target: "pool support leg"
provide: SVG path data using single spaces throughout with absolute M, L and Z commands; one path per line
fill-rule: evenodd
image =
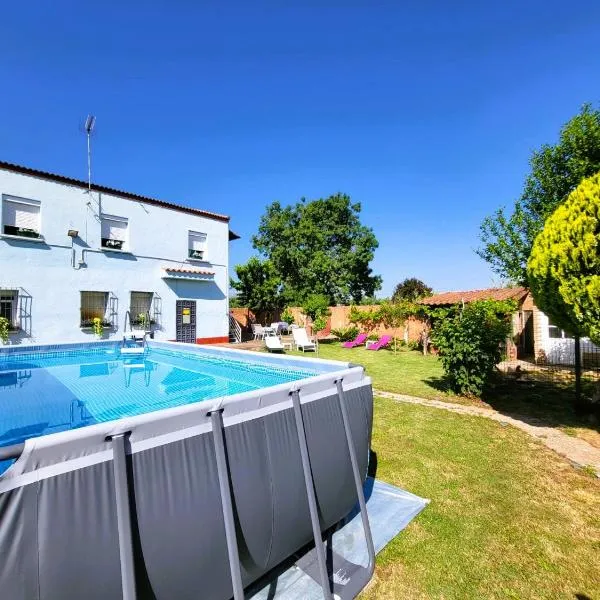
M 339 404 L 349 452 L 351 465 L 358 498 L 363 528 L 367 546 L 369 560 L 367 568 L 369 580 L 372 576 L 375 568 L 375 552 L 370 525 L 367 512 L 362 479 L 360 474 L 354 442 L 351 430 L 342 378 L 336 381 Z
M 295 390 L 291 392 L 292 402 L 300 449 L 301 459 L 312 527 L 316 553 L 324 599 L 329 600 L 332 598 L 325 557 L 324 547 L 318 513 L 316 497 L 313 481 L 307 442 L 303 419 L 302 415 L 299 390 Z
M 113 466 L 118 533 L 123 600 L 137 600 L 132 537 L 131 516 L 129 498 L 129 491 L 126 462 L 126 434 L 112 435 L 113 461 Z
M 234 518 L 228 468 L 226 456 L 223 429 L 222 409 L 210 413 L 212 424 L 213 443 L 214 447 L 220 491 L 230 569 L 234 600 L 244 600 L 244 592 L 242 582 L 237 541 Z

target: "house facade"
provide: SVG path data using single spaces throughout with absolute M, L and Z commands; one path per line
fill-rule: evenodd
M 480 300 L 514 300 L 517 308 L 512 317 L 512 326 L 511 339 L 507 341 L 507 353 L 509 359 L 529 359 L 541 364 L 573 365 L 575 361 L 575 340 L 566 332 L 553 325 L 549 318 L 535 305 L 533 297 L 526 287 L 513 287 L 438 293 L 420 301 L 430 306 L 450 306 Z M 600 349 L 588 339 L 581 339 L 582 361 L 584 366 L 596 367 L 600 354 Z
M 0 162 L 0 315 L 10 321 L 9 344 L 31 344 L 90 341 L 98 337 L 93 328 L 94 320 L 100 319 L 103 339 L 121 339 L 130 328 L 143 328 L 159 339 L 204 343 L 226 342 L 228 338 L 229 240 L 238 238 L 229 231 L 229 217 L 108 188 L 65 177 Z

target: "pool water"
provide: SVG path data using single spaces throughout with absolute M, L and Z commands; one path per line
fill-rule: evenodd
M 156 348 L 147 348 L 144 355 L 121 355 L 119 345 L 58 352 L 19 353 L 0 355 L 0 447 L 22 442 L 29 438 L 164 409 L 281 384 L 317 375 L 319 370 L 292 365 L 284 365 L 238 358 L 234 355 L 226 358 L 207 352 L 186 352 Z

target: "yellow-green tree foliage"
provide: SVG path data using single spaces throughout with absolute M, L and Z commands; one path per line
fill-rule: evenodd
M 528 276 L 532 293 L 539 308 L 546 313 L 555 324 L 572 333 L 591 337 L 596 343 L 600 343 L 600 172 L 582 182 L 547 220 L 541 233 L 536 237 L 528 263 Z

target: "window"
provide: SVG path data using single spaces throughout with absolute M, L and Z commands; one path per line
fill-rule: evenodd
M 188 258 L 199 260 L 206 260 L 206 249 L 207 235 L 204 233 L 189 231 L 188 236 Z
M 130 315 L 131 323 L 136 326 L 147 325 L 144 321 L 150 317 L 150 324 L 153 324 L 153 316 L 151 312 L 153 297 L 153 292 L 146 292 L 132 291 L 130 298 Z
M 91 327 L 93 324 L 93 319 L 98 318 L 102 319 L 103 324 L 108 326 L 112 324 L 105 318 L 108 302 L 108 292 L 88 291 L 81 291 L 80 326 L 83 327 Z
M 104 248 L 118 250 L 125 250 L 127 245 L 128 220 L 125 218 L 103 214 L 101 218 L 101 246 Z
M 572 339 L 572 336 L 563 330 L 549 322 L 548 330 L 549 338 L 554 339 Z
M 0 290 L 0 317 L 6 318 L 9 322 L 9 328 L 16 328 L 17 318 L 18 290 Z
M 40 238 L 40 202 L 11 196 L 4 196 L 2 200 L 2 234 L 33 238 Z

